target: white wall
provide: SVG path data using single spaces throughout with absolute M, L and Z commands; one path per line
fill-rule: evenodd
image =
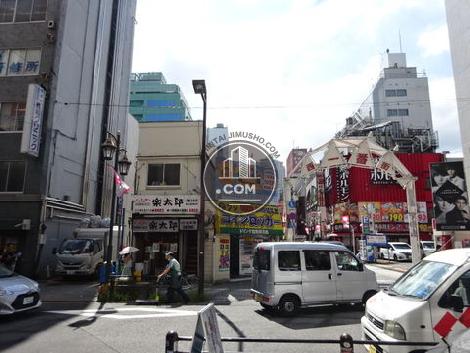
M 136 189 L 139 194 L 199 194 L 200 184 L 200 155 L 202 136 L 202 122 L 194 121 L 185 121 L 181 122 L 171 122 L 139 123 L 139 138 L 138 161 L 136 177 Z M 180 176 L 180 186 L 147 186 L 148 165 L 154 163 L 181 163 Z
M 470 96 L 470 27 L 469 23 L 470 15 L 470 2 L 459 0 L 446 0 L 446 8 L 452 60 L 457 102 L 463 155 L 464 155 L 464 164 L 467 186 L 467 190 L 470 190 L 470 104 L 468 100 Z

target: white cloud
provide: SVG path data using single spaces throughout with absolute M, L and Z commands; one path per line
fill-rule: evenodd
M 201 119 L 201 99 L 192 93 L 191 79 L 205 78 L 208 89 L 208 125 L 212 126 L 219 122 L 225 123 L 232 130 L 246 129 L 262 134 L 277 146 L 284 160 L 292 146 L 314 147 L 328 140 L 343 125 L 345 120 L 368 95 L 380 71 L 380 52 L 391 45 L 381 32 L 384 22 L 393 22 L 395 27 L 386 32 L 396 32 L 402 22 L 411 23 L 414 18 L 404 17 L 404 13 L 442 6 L 439 0 L 382 0 L 330 0 L 326 1 L 292 0 L 286 6 L 284 1 L 272 0 L 223 0 L 190 0 L 168 1 L 139 0 L 138 5 L 133 71 L 138 72 L 162 71 L 170 82 L 181 86 L 189 103 L 193 107 L 192 114 L 194 119 Z M 409 58 L 409 62 L 416 62 L 416 58 Z M 435 113 L 435 120 L 443 114 Z M 281 12 L 275 6 L 283 6 Z M 432 71 L 427 67 L 428 74 Z
M 448 25 L 444 24 L 436 28 L 429 28 L 425 31 L 421 33 L 418 39 L 418 45 L 423 51 L 423 56 L 426 57 L 435 56 L 449 51 L 449 42 L 447 26 Z

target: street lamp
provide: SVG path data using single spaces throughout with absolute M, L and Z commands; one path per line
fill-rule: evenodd
M 206 121 L 207 99 L 207 92 L 205 82 L 205 80 L 193 80 L 192 83 L 195 94 L 200 94 L 203 102 L 203 120 L 202 143 L 200 160 L 201 158 L 200 177 L 200 196 L 201 200 L 199 225 L 198 246 L 198 272 L 199 276 L 198 287 L 198 293 L 201 298 L 204 293 L 204 238 L 205 240 L 204 231 L 204 218 L 205 208 L 204 185 L 203 179 L 204 175 L 204 170 L 206 162 Z
M 104 159 L 111 161 L 114 157 L 114 169 L 113 174 L 111 206 L 110 217 L 110 223 L 108 235 L 108 242 L 106 254 L 106 280 L 108 282 L 111 271 L 112 238 L 113 236 L 113 227 L 115 220 L 116 194 L 116 182 L 114 173 L 118 170 L 120 174 L 124 176 L 127 175 L 131 164 L 127 157 L 127 151 L 120 148 L 120 132 L 118 131 L 116 136 L 109 132 L 106 132 L 107 136 L 105 140 L 101 145 Z M 124 155 L 120 158 L 121 151 Z M 115 159 L 114 156 L 115 151 L 116 153 Z

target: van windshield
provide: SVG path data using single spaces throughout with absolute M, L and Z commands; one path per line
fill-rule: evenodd
M 64 254 L 75 254 L 86 253 L 90 252 L 90 247 L 91 243 L 90 240 L 82 239 L 75 239 L 73 240 L 65 240 L 62 244 L 59 250 L 59 253 Z
M 262 249 L 264 248 L 257 248 L 254 255 L 253 262 L 253 268 L 259 271 L 260 270 L 270 270 L 270 254 L 271 254 L 270 250 Z
M 455 270 L 457 266 L 439 262 L 427 261 L 423 261 L 411 269 L 392 286 L 390 290 L 392 294 L 403 296 L 414 297 L 425 300 L 435 291 L 437 287 L 449 277 Z

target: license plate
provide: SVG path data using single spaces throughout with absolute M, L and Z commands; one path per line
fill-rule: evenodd
M 25 305 L 30 304 L 34 302 L 34 297 L 32 296 L 28 297 L 25 297 L 23 300 L 23 305 Z
M 76 272 L 73 270 L 67 270 L 66 273 L 68 275 L 72 275 Z
M 263 297 L 259 294 L 255 294 L 255 301 L 260 302 L 264 301 L 263 300 Z
M 376 348 L 374 345 L 370 345 L 369 348 L 369 353 L 377 353 Z

